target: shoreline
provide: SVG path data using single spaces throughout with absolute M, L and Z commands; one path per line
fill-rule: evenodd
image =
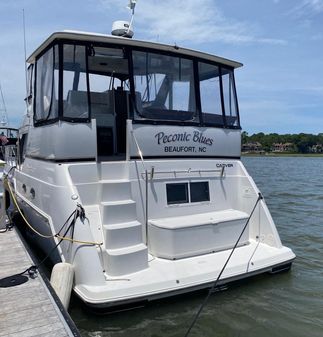
M 314 157 L 312 158 L 316 157 L 320 158 L 323 157 L 323 153 L 316 153 L 318 154 L 312 153 L 307 153 L 309 154 L 301 153 L 266 153 L 262 154 L 258 153 L 241 153 L 241 156 L 244 157 Z

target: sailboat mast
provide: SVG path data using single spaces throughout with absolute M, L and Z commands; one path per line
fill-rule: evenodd
M 6 106 L 2 89 L 1 84 L 0 82 L 0 94 L 2 103 L 2 107 L 0 104 L 0 125 L 2 126 L 6 126 L 8 123 L 8 118 Z

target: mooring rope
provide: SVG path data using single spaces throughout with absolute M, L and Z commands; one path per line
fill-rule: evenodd
M 33 265 L 29 267 L 23 271 L 19 273 L 14 274 L 1 279 L 0 280 L 0 288 L 3 287 L 11 287 L 26 282 L 29 278 L 23 275 L 27 274 L 31 278 L 35 278 L 37 275 L 37 271 L 42 264 L 48 259 L 55 250 L 61 243 L 64 239 L 60 239 L 60 240 L 50 251 L 37 265 Z M 74 216 L 73 220 L 71 222 L 64 233 L 63 236 L 65 236 L 71 228 L 71 227 L 75 225 L 75 222 L 78 216 Z M 71 218 L 71 217 L 77 213 L 77 212 L 78 211 L 74 210 L 65 222 L 63 226 L 61 228 L 59 232 L 60 233 L 65 226 Z
M 8 187 L 9 192 L 12 199 L 14 203 L 16 208 L 24 221 L 29 228 L 35 233 L 39 236 L 46 239 L 59 238 L 57 239 L 69 241 L 75 243 L 87 245 L 99 246 L 103 245 L 103 242 L 99 242 L 85 241 L 79 240 L 72 238 L 64 236 L 60 236 L 60 230 L 58 233 L 50 235 L 46 235 L 40 232 L 34 228 L 26 218 L 18 204 L 16 197 L 10 185 L 7 175 L 6 175 L 3 182 L 6 187 Z M 69 221 L 70 217 L 76 213 L 74 212 L 78 212 L 82 222 L 83 222 L 85 218 L 84 209 L 80 204 L 77 204 L 77 208 L 70 216 L 67 221 Z M 65 222 L 61 229 L 65 227 L 66 223 L 67 222 Z M 82 214 L 84 214 L 84 216 L 82 219 Z
M 24 215 L 17 201 L 15 194 L 12 189 L 11 185 L 8 179 L 8 176 L 15 167 L 11 167 L 7 174 L 4 177 L 3 181 L 4 187 L 7 187 L 12 200 L 21 217 L 29 228 L 36 234 L 41 237 L 45 239 L 52 239 L 56 238 L 59 239 L 58 243 L 54 246 L 41 262 L 36 265 L 33 265 L 28 268 L 20 273 L 19 273 L 0 279 L 0 287 L 9 287 L 17 285 L 26 282 L 29 278 L 23 275 L 27 273 L 30 278 L 35 278 L 37 274 L 37 271 L 42 264 L 47 260 L 62 242 L 63 240 L 84 245 L 93 246 L 98 246 L 100 249 L 104 242 L 98 242 L 86 241 L 74 239 L 74 227 L 77 219 L 79 218 L 83 224 L 86 217 L 84 208 L 79 204 L 77 204 L 76 208 L 69 216 L 63 225 L 57 233 L 52 235 L 46 235 L 36 230 L 29 222 Z M 10 220 L 10 223 L 6 225 L 6 228 L 0 231 L 0 234 L 12 229 L 13 224 Z M 64 228 L 73 216 L 73 218 L 71 222 L 68 226 L 62 236 L 61 233 Z M 67 234 L 72 227 L 72 237 L 66 237 Z M 7 213 L 8 218 L 10 218 Z M 2 220 L 4 216 L 0 219 Z

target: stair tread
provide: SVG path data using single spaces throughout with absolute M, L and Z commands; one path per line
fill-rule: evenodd
M 140 222 L 135 220 L 136 221 L 125 222 L 114 224 L 107 224 L 103 225 L 104 229 L 109 230 L 117 229 L 128 228 L 132 227 L 141 226 L 141 224 Z
M 135 204 L 136 202 L 134 200 L 130 199 L 121 199 L 123 200 L 111 201 L 101 201 L 101 205 L 106 206 L 123 205 L 131 204 Z
M 106 249 L 107 253 L 110 255 L 124 255 L 134 253 L 141 251 L 147 250 L 147 246 L 144 244 L 142 243 L 122 248 L 110 249 Z
M 99 209 L 99 205 L 97 204 L 93 204 L 89 205 L 85 205 L 83 206 L 85 210 L 86 211 L 93 212 L 97 212 Z
M 128 179 L 104 179 L 97 181 L 102 184 L 114 184 L 114 183 L 116 184 L 121 183 L 119 184 L 124 183 L 130 183 L 130 180 Z

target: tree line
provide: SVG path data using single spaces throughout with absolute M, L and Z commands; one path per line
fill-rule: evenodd
M 323 144 L 323 133 L 320 133 L 317 135 L 303 133 L 297 134 L 279 134 L 275 133 L 265 134 L 262 132 L 250 135 L 250 137 L 246 131 L 242 131 L 242 144 L 252 143 L 259 142 L 262 146 L 263 151 L 271 151 L 274 143 L 292 143 L 297 151 L 301 153 L 307 153 L 311 151 L 311 146 L 316 145 Z

